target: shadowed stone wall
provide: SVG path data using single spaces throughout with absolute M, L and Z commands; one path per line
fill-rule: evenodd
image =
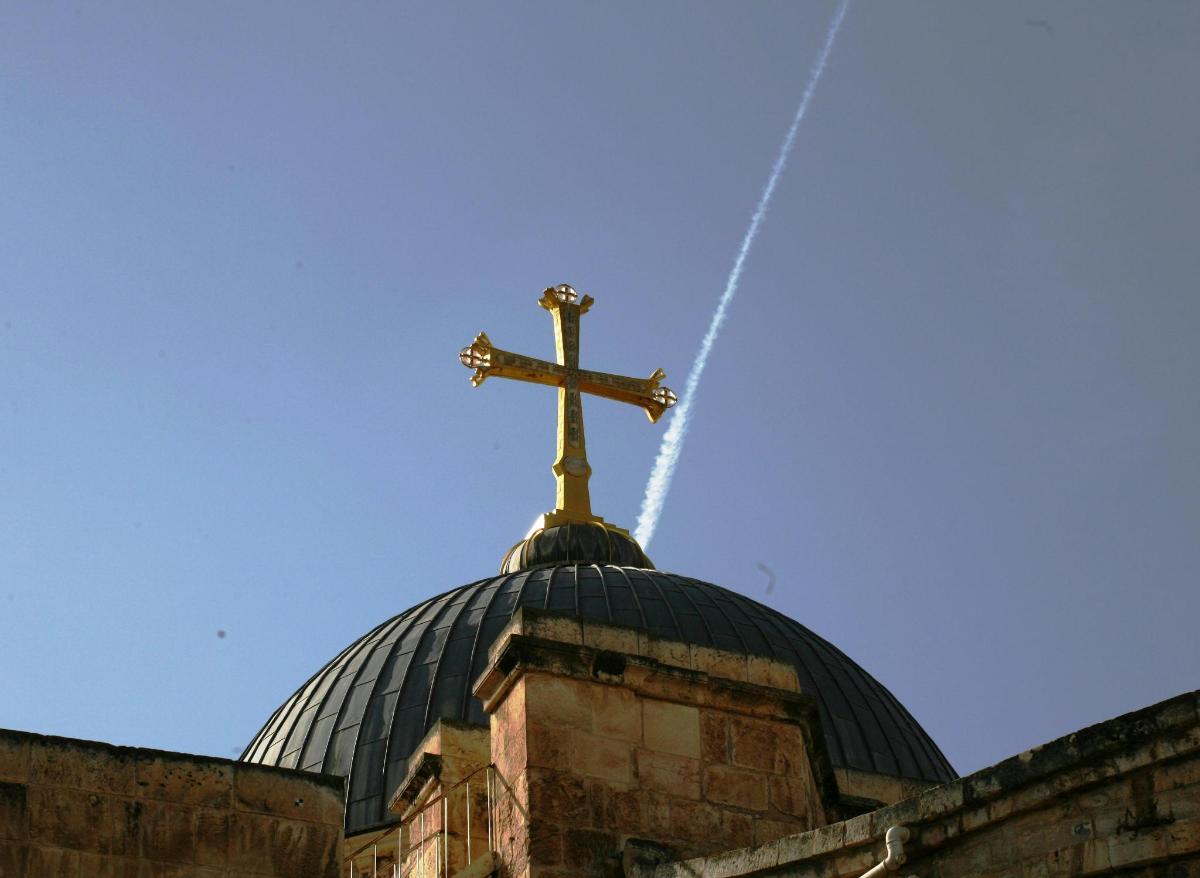
M 343 779 L 211 758 L 0 730 L 0 878 L 216 878 L 220 876 L 287 876 L 291 878 L 333 878 L 337 876 L 344 811 Z

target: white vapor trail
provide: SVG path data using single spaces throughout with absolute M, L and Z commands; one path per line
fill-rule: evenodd
M 728 308 L 736 293 L 747 257 L 755 239 L 796 138 L 797 132 L 821 77 L 849 4 L 849 0 L 841 0 L 835 12 L 824 42 L 810 75 L 795 115 L 781 147 L 742 242 L 722 294 L 687 378 L 685 388 L 678 405 L 674 409 L 648 481 L 634 536 L 642 547 L 646 547 L 653 536 L 684 444 L 699 383 L 714 343 L 726 319 Z

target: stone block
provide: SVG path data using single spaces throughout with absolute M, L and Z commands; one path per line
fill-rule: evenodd
M 0 782 L 0 841 L 23 841 L 28 838 L 27 803 L 27 789 L 23 784 Z
M 661 792 L 685 798 L 700 799 L 700 761 L 696 759 L 639 748 L 635 753 L 637 780 L 639 785 L 650 791 Z
M 174 864 L 189 864 L 193 862 L 196 843 L 196 829 L 194 809 L 166 802 L 150 801 L 144 803 L 140 816 L 141 838 L 141 852 L 146 858 Z
M 990 823 L 990 819 L 987 806 L 983 806 L 976 808 L 964 811 L 962 818 L 962 828 L 964 832 L 972 832 Z
M 595 830 L 583 829 L 566 829 L 564 836 L 564 863 L 572 869 L 585 869 L 593 875 L 602 872 L 605 860 L 620 855 L 616 837 L 609 833 Z
M 133 767 L 135 751 L 116 748 L 105 745 L 56 739 L 30 741 L 29 778 L 31 784 L 74 788 L 91 792 L 132 795 L 136 792 Z
M 277 772 L 249 764 L 238 764 L 233 774 L 234 806 L 237 810 L 248 811 L 292 819 L 326 823 L 339 822 L 342 805 L 334 790 L 314 784 L 298 788 L 297 777 L 281 778 Z M 212 782 L 211 795 L 196 795 L 197 804 L 224 803 L 217 776 L 209 776 Z
M 0 840 L 0 876 L 16 878 L 24 878 L 27 874 L 29 849 L 28 844 L 9 841 Z
M 341 833 L 334 828 L 283 820 L 265 815 L 240 812 L 235 812 L 230 819 L 229 867 L 233 870 L 253 872 L 274 876 L 338 875 Z
M 809 827 L 801 825 L 797 822 L 782 821 L 763 818 L 754 821 L 754 827 L 753 844 L 758 845 L 763 845 L 808 829 Z
M 576 771 L 587 777 L 596 778 L 620 785 L 627 785 L 633 782 L 632 748 L 629 742 L 580 733 L 576 741 Z
M 670 815 L 670 799 L 668 795 L 650 792 L 645 795 L 645 803 L 646 825 L 653 838 L 669 838 L 672 827 Z
M 29 839 L 43 845 L 76 850 L 96 850 L 102 826 L 107 823 L 109 802 L 106 797 L 73 789 L 54 787 L 32 786 L 26 792 L 26 811 L 30 826 Z
M 1173 788 L 1159 793 L 1156 798 L 1160 812 L 1168 814 L 1178 820 L 1186 820 L 1200 817 L 1200 786 Z
M 636 655 L 639 650 L 638 636 L 636 629 L 607 625 L 590 621 L 584 621 L 582 625 L 582 637 L 584 645 L 593 649 L 614 651 L 627 655 Z
M 778 862 L 778 850 L 772 846 L 764 847 L 745 847 L 721 852 L 709 857 L 704 861 L 703 878 L 735 878 L 775 867 Z
M 964 801 L 964 787 L 962 781 L 956 780 L 943 785 L 921 795 L 919 800 L 920 804 L 918 813 L 921 820 L 937 818 L 961 808 Z
M 688 644 L 677 641 L 658 638 L 645 633 L 640 633 L 639 640 L 639 650 L 640 654 L 669 666 L 692 669 L 691 653 Z
M 204 808 L 197 808 L 194 813 L 195 827 L 194 831 L 195 843 L 194 861 L 199 865 L 221 867 L 227 865 L 228 857 L 230 812 Z
M 1167 844 L 1169 852 L 1173 855 L 1183 855 L 1200 853 L 1200 818 L 1183 820 L 1177 818 L 1175 822 L 1166 827 Z
M 765 811 L 768 803 L 769 776 L 728 766 L 714 765 L 705 767 L 703 791 L 705 800 L 755 811 Z
M 836 823 L 817 829 L 812 836 L 812 852 L 814 856 L 837 850 L 843 846 L 845 826 L 841 823 Z
M 778 841 L 775 846 L 778 852 L 778 860 L 781 865 L 801 862 L 808 859 L 813 855 L 815 832 L 810 832 L 789 836 Z
M 700 729 L 701 757 L 704 762 L 710 764 L 717 763 L 721 764 L 730 762 L 729 745 L 729 726 L 728 719 L 721 714 L 710 710 L 700 710 Z
M 566 734 L 557 726 L 541 723 L 531 722 L 526 725 L 526 754 L 527 764 L 531 766 L 564 770 L 571 770 L 576 764 L 576 744 L 586 732 L 577 732 Z
M 30 763 L 30 742 L 27 736 L 19 733 L 0 730 L 0 781 L 15 783 L 26 783 L 29 779 Z
M 737 717 L 730 720 L 732 749 L 732 763 L 737 766 L 772 772 L 774 768 L 777 750 L 780 746 L 773 723 Z
M 79 856 L 81 878 L 144 878 L 150 871 L 146 861 L 133 857 L 107 855 L 95 853 L 81 852 Z
M 871 813 L 866 813 L 844 821 L 844 845 L 850 846 L 864 843 L 872 839 L 874 834 L 874 822 Z
M 1166 830 L 1160 828 L 1153 830 L 1118 834 L 1107 839 L 1108 855 L 1111 869 L 1126 869 L 1165 858 L 1169 852 Z
M 636 744 L 641 743 L 643 739 L 642 710 L 638 697 L 630 690 L 621 686 L 597 685 L 592 687 L 594 731 L 599 736 Z
M 875 866 L 878 861 L 872 851 L 868 849 L 864 849 L 856 851 L 842 853 L 833 860 L 834 873 L 848 875 L 860 875 Z
M 580 645 L 584 643 L 583 625 L 579 618 L 545 614 L 524 614 L 521 623 L 521 633 L 529 636 L 571 644 Z
M 90 876 L 80 876 L 80 855 L 78 851 L 65 849 L 58 847 L 38 845 L 30 845 L 27 854 L 27 873 L 30 878 L 90 878 Z M 17 873 L 23 878 L 23 873 Z
M 649 699 L 642 701 L 643 738 L 647 749 L 697 759 L 701 757 L 700 734 L 700 712 L 696 707 Z
M 141 832 L 141 821 L 142 803 L 135 800 L 122 798 L 113 798 L 108 801 L 97 827 L 97 837 L 96 852 L 106 855 L 135 857 L 139 855 Z
M 529 858 L 532 863 L 538 866 L 552 866 L 562 863 L 564 858 L 563 839 L 561 827 L 556 823 L 546 820 L 535 818 L 529 825 Z
M 611 825 L 621 832 L 632 835 L 640 835 L 645 833 L 646 819 L 645 795 L 639 788 L 621 791 L 614 791 L 612 795 L 612 821 Z
M 557 726 L 564 731 L 571 729 L 589 732 L 593 730 L 592 698 L 588 684 L 576 680 L 536 673 L 524 675 L 525 722 L 537 722 L 544 725 Z
M 792 692 L 800 692 L 801 689 L 796 671 L 791 665 L 763 656 L 749 655 L 747 659 L 747 682 Z
M 719 649 L 692 644 L 690 648 L 691 667 L 715 677 L 743 682 L 748 679 L 746 656 Z
M 715 806 L 701 801 L 681 800 L 673 800 L 670 804 L 670 818 L 673 836 L 693 840 L 713 840 L 721 838 L 722 826 L 722 811 Z
M 795 779 L 781 776 L 773 776 L 766 779 L 769 786 L 769 804 L 777 811 L 807 822 L 811 821 L 813 816 L 811 812 L 809 790 Z M 862 824 L 855 823 L 856 828 Z
M 721 808 L 722 830 L 722 838 L 728 841 L 729 846 L 745 846 L 751 843 L 754 836 L 754 829 L 755 817 L 749 814 Z
M 591 814 L 586 785 L 582 779 L 568 772 L 542 769 L 531 769 L 527 775 L 529 787 L 530 813 L 537 820 L 539 815 L 547 816 L 563 825 L 587 825 Z
M 1191 759 L 1165 765 L 1158 766 L 1154 774 L 1153 788 L 1155 792 L 1195 785 L 1200 785 L 1200 759 Z
M 227 808 L 231 806 L 233 781 L 233 763 L 202 762 L 174 754 L 142 752 L 136 760 L 136 778 L 139 797 L 149 799 L 202 806 Z

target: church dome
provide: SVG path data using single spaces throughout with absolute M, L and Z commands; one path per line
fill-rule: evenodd
M 519 606 L 533 606 L 640 629 L 661 637 L 748 654 L 770 655 L 795 666 L 803 690 L 815 696 L 833 766 L 936 782 L 952 780 L 957 774 L 935 744 L 891 693 L 838 649 L 797 622 L 750 599 L 713 584 L 656 570 L 595 564 L 574 564 L 523 570 L 465 585 L 418 605 L 386 621 L 344 649 L 278 708 L 242 754 L 245 761 L 348 776 L 346 826 L 348 835 L 394 822 L 385 805 L 405 774 L 407 758 L 439 717 L 487 724 L 481 703 L 471 695 L 471 685 L 485 667 L 488 648 Z

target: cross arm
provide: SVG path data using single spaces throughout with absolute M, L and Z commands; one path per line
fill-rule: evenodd
M 470 380 L 473 386 L 477 387 L 490 376 L 495 376 L 559 387 L 565 380 L 568 371 L 559 364 L 510 352 L 494 347 L 485 333 L 481 332 L 468 347 L 461 350 L 459 357 L 462 364 L 475 370 Z
M 660 385 L 666 374 L 662 369 L 656 369 L 649 378 L 641 379 L 588 370 L 579 370 L 579 389 L 591 394 L 639 406 L 644 409 L 649 419 L 654 424 L 665 411 L 676 403 L 678 396 L 669 388 Z

